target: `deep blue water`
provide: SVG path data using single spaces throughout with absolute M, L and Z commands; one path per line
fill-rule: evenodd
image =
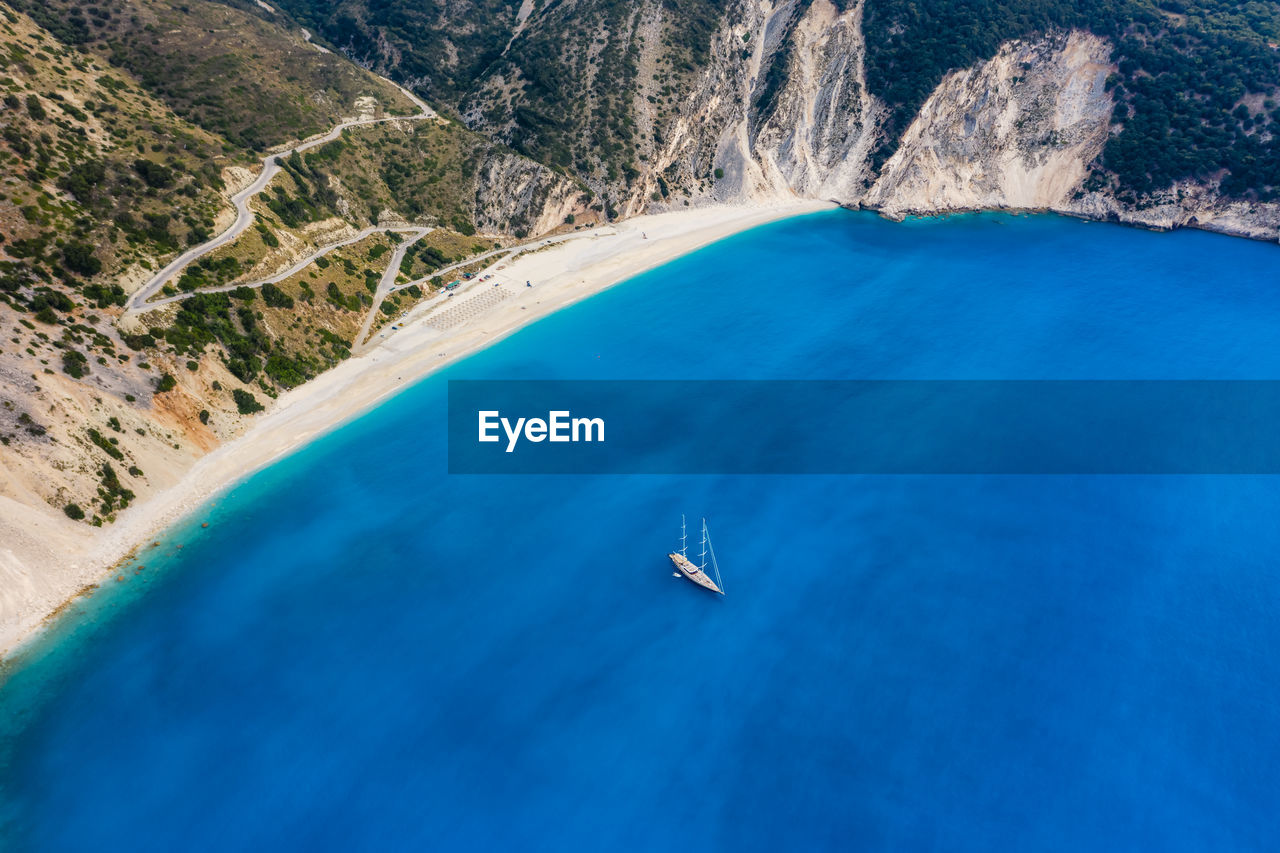
M 969 216 L 892 225 L 868 215 L 834 212 L 788 220 L 732 238 L 555 315 L 442 373 L 241 485 L 141 555 L 146 568 L 79 604 L 0 686 L 0 831 L 15 850 L 399 849 L 1160 849 L 1275 849 L 1280 843 L 1280 480 L 1263 476 L 450 477 L 444 472 L 446 378 L 1280 378 L 1280 248 L 1194 232 L 1154 234 L 1051 217 Z M 672 577 L 665 559 L 682 512 L 709 516 L 729 596 L 719 601 Z

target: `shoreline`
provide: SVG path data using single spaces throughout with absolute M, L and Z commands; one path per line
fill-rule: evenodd
M 757 226 L 803 214 L 839 208 L 834 202 L 795 199 L 755 205 L 723 205 L 639 216 L 612 225 L 586 229 L 572 239 L 540 247 L 510 259 L 499 259 L 484 272 L 495 272 L 497 286 L 474 279 L 453 298 L 430 300 L 412 309 L 397 333 L 385 327 L 363 352 L 283 395 L 241 435 L 201 457 L 171 486 L 126 510 L 114 525 L 75 539 L 33 507 L 24 513 L 44 553 L 18 556 L 11 550 L 0 551 L 0 575 L 29 593 L 19 601 L 7 590 L 0 589 L 0 663 L 8 662 L 72 601 L 93 589 L 150 538 L 186 517 L 235 484 L 354 419 L 437 370 L 489 346 L 544 317 L 705 246 Z M 440 315 L 477 298 L 474 312 L 454 324 Z
M 1275 224 L 1244 223 L 1211 219 L 1201 223 L 1194 215 L 1187 221 L 1162 221 L 1141 218 L 1135 214 L 1125 216 L 1118 210 L 1103 214 L 1070 207 L 1015 207 L 993 206 L 958 207 L 944 209 L 924 208 L 908 208 L 888 210 L 883 206 L 867 205 L 861 202 L 851 202 L 838 205 L 846 210 L 873 213 L 888 221 L 902 222 L 908 219 L 931 219 L 957 215 L 989 213 L 1045 215 L 1057 215 L 1088 223 L 1125 226 L 1155 233 L 1172 233 L 1183 229 L 1275 245 L 1280 243 L 1280 235 Z

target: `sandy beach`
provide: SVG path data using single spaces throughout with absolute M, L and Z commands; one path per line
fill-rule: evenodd
M 791 201 L 749 206 L 721 206 L 642 216 L 614 225 L 584 230 L 574 237 L 493 264 L 491 281 L 473 281 L 453 296 L 428 301 L 413 310 L 398 330 L 375 333 L 368 349 L 303 386 L 286 393 L 240 437 L 221 446 L 196 461 L 174 485 L 127 509 L 114 525 L 101 529 L 70 523 L 52 510 L 38 510 L 4 498 L 0 520 L 0 657 L 7 656 L 40 630 L 46 619 L 71 599 L 107 576 L 115 565 L 157 533 L 195 510 L 229 486 L 362 413 L 435 370 L 495 342 L 535 320 L 717 240 L 770 221 L 834 206 L 827 202 Z

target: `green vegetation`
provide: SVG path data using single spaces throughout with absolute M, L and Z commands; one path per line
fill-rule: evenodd
M 124 458 L 122 453 L 115 445 L 112 440 L 107 439 L 97 430 L 90 427 L 87 431 L 88 436 L 92 442 L 106 453 L 110 457 L 117 460 L 121 460 Z
M 226 293 L 198 293 L 182 302 L 181 307 L 166 335 L 166 339 L 177 355 L 199 356 L 210 343 L 221 343 L 227 352 L 223 358 L 229 371 L 243 382 L 249 382 L 256 377 L 262 366 L 261 353 L 270 349 L 272 341 L 257 324 L 252 311 L 242 308 L 233 313 L 230 299 Z
M 5 252 L 12 260 L 0 261 L 0 301 L 54 323 L 45 307 L 68 313 L 75 307 L 70 297 L 78 294 L 98 309 L 122 305 L 126 296 L 114 277 L 128 269 L 149 263 L 208 233 L 221 206 L 221 167 L 229 162 L 222 142 L 180 120 L 125 76 L 90 57 L 59 46 L 27 20 L 15 14 L 0 36 L 0 74 L 12 64 L 20 75 L 2 78 L 7 102 L 17 101 L 24 109 L 0 108 L 0 163 L 5 163 L 6 195 L 22 215 L 4 222 Z M 47 18 L 51 13 L 41 3 L 39 11 Z
M 67 268 L 73 272 L 88 276 L 96 275 L 102 268 L 102 262 L 93 255 L 93 247 L 85 243 L 77 242 L 70 242 L 63 248 L 62 253 Z
M 244 271 L 237 257 L 226 256 L 216 260 L 207 255 L 187 266 L 178 280 L 177 285 L 180 290 L 189 291 L 224 284 L 234 279 Z
M 103 463 L 101 470 L 101 484 L 98 490 L 98 496 L 101 502 L 100 513 L 103 517 L 107 517 L 116 510 L 126 508 L 135 497 L 135 493 L 123 486 L 110 463 Z
M 73 349 L 68 349 L 63 351 L 62 360 L 62 365 L 63 371 L 72 377 L 78 379 L 87 375 L 90 371 L 87 357 L 82 353 Z
M 432 222 L 463 232 L 475 230 L 472 214 L 477 176 L 491 159 L 510 153 L 458 125 L 422 122 L 407 126 L 374 126 L 345 131 L 340 139 L 286 162 L 286 175 L 274 182 L 268 208 L 285 226 L 337 215 L 336 199 L 329 187 L 330 174 L 340 175 L 347 192 L 348 221 L 376 224 L 379 212 L 392 209 L 413 221 Z
M 259 219 L 255 224 L 255 228 L 265 246 L 271 248 L 279 247 L 279 241 L 275 234 Z
M 641 81 L 640 59 L 646 35 L 638 6 L 613 0 L 590 0 L 537 6 L 536 23 L 512 38 L 515 4 L 490 0 L 464 0 L 449 4 L 424 4 L 410 0 L 353 0 L 336 5 L 322 0 L 283 0 L 282 6 L 361 59 L 403 80 L 412 80 L 427 97 L 468 116 L 468 126 L 488 132 L 517 151 L 608 194 L 599 209 L 616 215 L 615 205 L 638 178 L 645 154 L 634 103 Z M 723 0 L 663 0 L 656 75 L 662 91 L 651 97 L 664 124 L 678 116 L 678 92 L 692 82 L 708 62 L 711 39 L 727 8 Z M 446 219 L 455 230 L 468 234 L 468 228 Z M 411 171 L 412 160 L 399 161 Z
M 295 151 L 291 156 L 282 160 L 277 158 L 283 169 L 284 174 L 290 179 L 296 194 L 291 196 L 285 186 L 286 181 L 278 180 L 271 185 L 270 193 L 264 195 L 266 205 L 286 227 L 295 228 L 309 222 L 317 221 L 331 215 L 336 206 L 337 195 L 331 186 L 329 174 L 312 161 L 306 160 Z M 259 227 L 260 232 L 267 230 Z
M 583 175 L 600 175 L 613 184 L 623 177 L 623 164 L 633 164 L 638 155 L 633 97 L 638 81 L 639 35 L 631 25 L 634 10 L 627 3 L 600 2 L 548 7 L 539 26 L 515 41 L 503 59 L 490 68 L 490 75 L 525 81 L 521 97 L 508 106 L 503 102 L 477 99 L 467 106 L 486 109 L 487 125 L 515 124 L 508 139 L 515 150 L 554 167 Z M 693 72 L 705 53 L 705 44 L 691 51 L 683 43 L 689 32 L 680 32 L 681 46 L 671 42 L 676 28 L 666 34 L 668 60 L 673 70 Z M 704 2 L 668 2 L 673 7 L 701 8 L 714 5 Z M 628 185 L 638 173 L 627 173 Z
M 234 389 L 232 393 L 238 412 L 242 415 L 252 414 L 261 411 L 265 408 L 262 404 L 258 403 L 255 397 L 252 393 L 239 389 Z
M 477 78 L 499 56 L 513 25 L 517 4 L 495 0 L 462 0 L 450 3 L 423 3 L 418 0 L 381 0 L 369 3 L 335 3 L 330 0 L 282 0 L 278 5 L 360 61 L 404 79 L 421 80 L 423 93 L 433 100 L 455 104 Z
M 156 0 L 149 2 L 87 4 L 82 0 L 14 0 L 13 5 L 30 15 L 62 42 L 98 54 L 112 65 L 126 70 L 183 118 L 243 149 L 259 150 L 287 140 L 304 138 L 332 125 L 340 116 L 349 115 L 356 96 L 372 94 L 385 104 L 403 103 L 402 97 L 383 82 L 336 55 L 322 53 L 300 42 L 295 33 L 251 11 L 254 4 L 223 3 Z M 163 179 L 164 172 L 144 165 L 146 182 Z
M 73 520 L 82 520 L 85 518 L 85 514 L 82 508 L 77 503 L 69 503 L 64 506 L 64 513 Z
M 220 344 L 224 350 L 223 361 L 228 370 L 244 383 L 251 383 L 264 374 L 281 388 L 295 387 L 334 363 L 333 359 L 292 350 L 284 340 L 272 338 L 253 310 L 247 307 L 236 307 L 227 293 L 198 293 L 182 302 L 173 324 L 166 333 L 165 339 L 176 355 L 199 356 L 210 344 Z M 287 311 L 295 307 L 294 299 L 273 285 L 266 285 L 263 296 L 268 305 Z M 157 387 L 159 393 L 177 385 L 171 375 L 165 373 Z
M 294 300 L 286 294 L 276 285 L 268 282 L 262 286 L 261 290 L 263 299 L 268 306 L 272 307 L 288 309 L 294 307 Z
M 144 351 L 153 349 L 170 354 L 198 372 L 200 356 L 212 345 L 220 348 L 224 366 L 243 383 L 256 384 L 269 394 L 298 385 L 350 356 L 350 339 L 360 325 L 363 312 L 372 306 L 372 295 L 381 272 L 356 264 L 375 256 L 382 264 L 389 258 L 390 236 L 381 232 L 332 253 L 324 266 L 325 280 L 316 281 L 321 271 L 317 264 L 278 284 L 268 283 L 256 289 L 243 286 L 224 292 L 199 291 L 180 302 L 169 326 L 121 336 L 126 346 Z M 166 373 L 157 380 L 157 394 L 176 386 L 176 380 Z M 221 269 L 227 258 L 208 264 L 209 269 Z M 327 302 L 318 301 L 316 289 L 329 295 Z
M 489 250 L 492 246 L 481 244 L 463 234 L 442 229 L 434 231 L 411 246 L 401 263 L 400 271 L 406 278 L 414 279 L 422 278 L 440 269 Z
M 298 384 L 350 355 L 348 336 L 355 330 L 319 328 L 296 315 L 295 297 L 274 286 L 234 291 L 235 306 L 267 305 L 276 333 L 269 335 L 253 310 L 235 311 L 229 298 L 199 298 L 178 308 L 175 321 L 151 315 L 157 327 L 126 332 L 112 328 L 115 311 L 127 302 L 120 276 L 149 274 L 184 247 L 208 240 L 223 209 L 223 167 L 253 162 L 249 149 L 308 135 L 353 112 L 355 98 L 373 94 L 381 104 L 406 113 L 411 108 L 395 89 L 341 58 L 299 43 L 292 25 L 282 28 L 247 9 L 202 1 L 140 0 L 122 6 L 70 0 L 18 0 L 47 32 L 22 15 L 5 12 L 0 39 L 0 148 L 13 215 L 5 218 L 0 257 L 0 308 L 27 313 L 23 323 L 37 335 L 25 352 L 60 367 L 71 378 L 84 379 L 99 365 L 149 373 L 158 395 L 177 388 L 177 377 L 151 366 L 174 362 L 150 355 L 186 356 L 187 368 L 198 372 L 200 355 L 211 345 L 222 348 L 222 360 L 239 379 L 261 385 L 268 394 Z M 268 250 L 281 246 L 275 229 L 333 216 L 337 206 L 330 169 L 345 147 L 339 142 L 324 146 L 306 160 L 290 156 L 266 201 L 267 209 L 251 231 L 253 250 L 216 253 L 188 266 L 165 292 L 196 291 L 235 282 Z M 441 215 L 466 214 L 456 201 L 470 192 L 450 181 L 440 195 L 455 194 Z M 89 439 L 116 461 L 121 450 L 94 430 Z M 43 438 L 46 428 L 31 421 L 26 433 Z M 115 507 L 122 496 L 110 483 L 104 487 Z M 390 208 L 388 194 L 377 202 Z

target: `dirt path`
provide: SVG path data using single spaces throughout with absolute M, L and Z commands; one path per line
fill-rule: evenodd
M 392 290 L 400 270 L 401 264 L 406 253 L 413 244 L 433 231 L 433 228 L 424 228 L 418 230 L 411 238 L 404 241 L 396 248 L 381 278 L 370 307 L 366 314 L 360 330 L 353 340 L 357 344 L 365 340 L 369 333 L 384 298 Z
M 394 285 L 395 275 L 389 270 L 385 272 L 378 292 L 352 348 L 353 353 L 359 353 L 373 346 L 374 342 L 367 339 L 381 302 L 388 294 L 417 285 L 426 285 L 432 278 L 446 276 L 459 269 L 492 258 L 507 262 L 527 253 L 572 240 L 590 237 L 613 236 L 617 234 L 616 228 L 604 227 L 545 238 L 541 238 L 511 247 L 491 250 L 429 273 L 423 277 L 398 285 Z M 492 264 L 458 290 L 447 293 L 442 292 L 412 308 L 413 314 L 421 316 L 422 312 L 444 304 L 455 295 L 474 290 L 480 286 L 480 274 L 495 268 Z M 396 270 L 410 243 L 405 243 L 394 260 Z
M 229 199 L 237 210 L 237 217 L 230 227 L 214 238 L 185 252 L 171 262 L 130 297 L 126 305 L 127 312 L 141 312 L 154 306 L 147 301 L 189 264 L 239 237 L 254 222 L 254 214 L 248 202 L 264 189 L 281 169 L 280 158 L 303 152 L 336 139 L 344 130 L 353 127 L 396 121 L 419 121 L 437 118 L 437 113 L 423 101 L 404 88 L 388 80 L 394 86 L 419 109 L 419 113 L 411 116 L 392 116 L 377 118 L 349 119 L 338 124 L 328 132 L 311 137 L 291 149 L 266 155 L 262 161 L 263 167 L 256 180 Z M 308 263 L 334 247 L 324 247 L 306 259 Z M 171 297 L 153 304 L 163 304 L 180 297 Z M 373 230 L 395 230 L 374 228 Z
M 134 315 L 148 312 L 174 302 L 181 301 L 197 293 L 229 292 L 244 287 L 256 289 L 268 283 L 276 284 L 300 272 L 319 258 L 345 246 L 359 242 L 374 234 L 390 232 L 413 235 L 409 242 L 414 242 L 435 229 L 431 227 L 406 227 L 402 226 L 388 227 L 371 226 L 352 236 L 320 248 L 313 253 L 301 259 L 282 272 L 254 282 L 241 282 L 202 288 L 177 294 L 148 302 L 131 311 Z

